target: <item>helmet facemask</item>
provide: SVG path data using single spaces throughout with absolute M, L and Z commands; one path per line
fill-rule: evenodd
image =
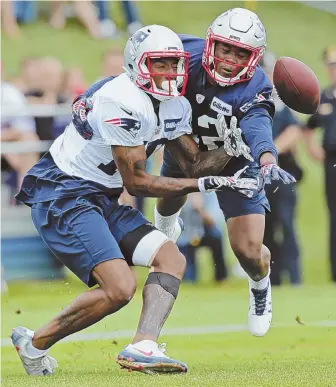
M 233 39 L 226 38 L 222 36 L 213 34 L 212 31 L 209 31 L 206 40 L 206 42 L 203 54 L 203 66 L 210 77 L 221 86 L 228 86 L 249 80 L 253 75 L 255 73 L 256 67 L 263 55 L 265 50 L 264 46 L 256 48 L 239 42 Z M 218 42 L 241 48 L 248 51 L 251 54 L 245 64 L 237 64 L 219 58 L 215 56 L 215 49 Z M 216 70 L 219 63 L 226 63 L 231 67 L 235 67 L 231 75 L 227 77 L 221 76 Z
M 189 53 L 182 51 L 168 50 L 170 51 L 152 51 L 143 53 L 138 62 L 139 73 L 137 74 L 136 83 L 140 88 L 151 94 L 155 98 L 161 101 L 184 95 L 188 79 L 188 75 Z M 154 72 L 152 67 L 151 60 L 159 60 L 164 58 L 177 59 L 177 71 L 172 73 L 160 72 Z M 166 78 L 165 79 L 159 88 L 156 84 L 153 78 L 158 76 Z

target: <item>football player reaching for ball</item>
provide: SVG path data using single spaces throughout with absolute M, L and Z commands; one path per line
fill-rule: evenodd
M 254 161 L 248 161 L 245 157 L 231 158 L 223 172 L 223 176 L 232 174 L 245 166 L 249 166 L 245 173 L 246 177 L 260 177 L 265 185 L 274 180 L 287 184 L 296 182 L 292 176 L 277 165 L 277 153 L 272 137 L 272 119 L 274 112 L 274 104 L 271 96 L 273 87 L 267 76 L 258 64 L 264 53 L 266 46 L 266 34 L 264 26 L 256 14 L 246 9 L 236 8 L 227 11 L 216 18 L 209 27 L 205 39 L 186 35 L 180 35 L 186 52 L 190 53 L 189 77 L 185 95 L 192 107 L 192 124 L 193 134 L 197 137 L 201 151 L 208 153 L 222 146 L 223 140 L 220 135 L 222 126 L 231 122 L 236 117 L 246 143 L 249 147 Z M 231 246 L 237 258 L 249 277 L 249 295 L 248 326 L 251 333 L 256 336 L 264 336 L 270 327 L 272 316 L 271 286 L 269 281 L 270 263 L 270 252 L 263 242 L 265 222 L 265 212 L 269 210 L 269 205 L 263 188 L 249 197 L 233 190 L 225 189 L 216 193 L 220 207 L 226 219 L 228 235 Z M 155 210 L 155 226 L 172 238 L 179 227 L 178 216 L 186 198 L 158 199 Z M 183 177 L 187 171 L 183 163 L 177 162 L 176 151 L 165 146 L 163 166 L 161 172 L 162 176 Z

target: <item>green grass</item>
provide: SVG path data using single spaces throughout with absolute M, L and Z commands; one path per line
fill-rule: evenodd
M 2 348 L 2 386 L 98 386 L 208 386 L 335 386 L 336 374 L 336 335 L 335 328 L 313 326 L 316 321 L 336 321 L 336 312 L 334 306 L 335 287 L 331 285 L 309 286 L 293 289 L 286 287 L 274 289 L 274 326 L 265 338 L 254 338 L 246 331 L 221 334 L 170 336 L 162 337 L 168 344 L 169 354 L 186 362 L 191 367 L 188 376 L 170 377 L 149 376 L 121 371 L 115 363 L 115 359 L 119 351 L 130 340 L 122 339 L 57 344 L 50 353 L 59 361 L 60 368 L 52 378 L 30 378 L 25 375 L 15 350 L 10 347 Z M 230 324 L 245 324 L 247 311 L 247 293 L 245 280 L 243 289 L 239 281 L 219 287 L 209 286 L 183 286 L 172 314 L 165 327 L 181 327 L 212 326 Z M 17 284 L 11 286 L 9 295 L 3 299 L 2 317 L 2 337 L 8 337 L 11 327 L 21 325 L 35 328 L 50 318 L 85 288 L 79 282 L 70 280 L 66 285 L 62 282 Z M 117 330 L 134 329 L 137 323 L 141 305 L 140 291 L 134 300 L 114 316 L 109 317 L 87 330 L 87 332 L 101 332 Z M 304 325 L 298 324 L 295 319 L 298 315 Z

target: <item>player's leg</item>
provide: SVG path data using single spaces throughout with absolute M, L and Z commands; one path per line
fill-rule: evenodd
M 31 344 L 36 348 L 42 350 L 48 349 L 54 344 L 63 338 L 88 327 L 99 321 L 108 315 L 116 312 L 123 307 L 128 304 L 133 297 L 136 287 L 135 280 L 130 269 L 124 259 L 112 259 L 101 263 L 94 267 L 92 271 L 92 276 L 100 287 L 83 293 L 49 322 L 36 331 Z
M 117 242 L 126 261 L 130 265 L 152 268 L 143 290 L 143 308 L 137 333 L 133 343 L 127 346 L 118 356 L 118 363 L 125 367 L 141 371 L 145 369 L 149 373 L 153 372 L 159 361 L 159 372 L 185 372 L 186 366 L 182 363 L 165 356 L 156 341 L 162 327 L 174 303 L 185 268 L 185 258 L 178 250 L 175 244 L 170 241 L 168 237 L 147 221 L 139 211 L 129 206 L 120 205 L 112 200 L 110 202 L 105 196 L 102 200 L 98 195 L 95 199 L 90 199 L 93 204 L 97 203 L 102 211 L 111 235 Z M 139 349 L 149 354 L 148 356 L 140 353 Z M 99 238 L 105 242 L 104 236 Z
M 43 239 L 56 256 L 88 286 L 92 286 L 98 283 L 100 287 L 81 295 L 47 324 L 35 332 L 23 327 L 15 328 L 12 334 L 12 341 L 28 374 L 47 375 L 52 373 L 55 366 L 55 361 L 47 355 L 49 347 L 64 337 L 92 325 L 107 315 L 115 312 L 127 304 L 135 292 L 135 281 L 133 275 L 126 263 L 115 239 L 112 235 L 106 221 L 97 208 L 86 200 L 79 198 L 37 204 L 32 207 L 32 216 L 35 226 Z
M 233 250 L 240 264 L 249 276 L 249 285 L 250 303 L 248 317 L 248 324 L 250 332 L 256 336 L 264 336 L 270 327 L 272 316 L 271 286 L 269 277 L 270 271 L 270 252 L 263 242 L 265 219 L 265 215 L 259 214 L 249 214 L 228 219 L 227 224 L 229 239 Z
M 259 281 L 266 276 L 269 270 L 270 262 L 270 252 L 263 243 L 263 239 L 265 223 L 265 216 L 260 214 L 249 214 L 228 219 L 227 224 L 229 240 L 233 251 L 238 259 L 240 264 L 249 276 L 249 277 L 255 281 Z
M 270 268 L 270 253 L 267 247 L 263 243 L 265 223 L 265 209 L 269 208 L 268 202 L 264 191 L 251 198 L 245 197 L 231 190 L 225 190 L 217 193 L 219 204 L 226 217 L 228 234 L 231 246 L 240 264 L 249 276 L 249 289 L 250 303 L 248 315 L 248 324 L 250 332 L 256 336 L 262 336 L 266 334 L 270 326 L 272 317 L 271 298 L 271 287 L 269 278 Z
M 183 277 L 186 265 L 185 257 L 181 254 L 176 245 L 172 241 L 167 241 L 157 252 L 153 260 L 151 269 L 143 290 L 143 306 L 139 324 L 133 343 L 143 340 L 149 340 L 156 341 L 160 334 L 161 329 L 169 314 L 174 304 L 177 297 L 181 281 Z
M 123 367 L 148 373 L 165 372 L 186 372 L 187 366 L 180 361 L 172 359 L 165 355 L 163 347 L 158 345 L 157 341 L 163 325 L 168 317 L 177 297 L 180 285 L 185 269 L 185 259 L 173 242 L 169 241 L 167 236 L 150 225 L 143 224 L 125 236 L 121 241 L 120 245 L 124 250 L 125 257 L 135 265 L 152 267 L 143 290 L 143 306 L 136 334 L 132 343 L 125 347 L 118 357 L 118 363 Z M 142 223 L 138 216 L 133 217 L 133 224 Z M 135 213 L 133 208 L 130 212 Z

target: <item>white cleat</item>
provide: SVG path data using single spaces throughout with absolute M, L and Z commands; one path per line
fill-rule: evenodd
M 53 358 L 47 355 L 48 350 L 44 351 L 43 353 L 36 356 L 32 356 L 28 355 L 27 350 L 27 345 L 30 344 L 34 335 L 34 332 L 24 327 L 18 327 L 13 329 L 11 337 L 14 346 L 26 371 L 28 375 L 44 376 L 48 376 L 54 374 L 54 369 L 58 367 L 57 361 Z
M 124 368 L 149 374 L 166 373 L 172 374 L 179 373 L 186 373 L 188 369 L 186 364 L 178 360 L 173 359 L 165 355 L 165 343 L 159 345 L 155 342 L 150 340 L 143 340 L 135 344 L 129 344 L 120 352 L 117 359 L 117 363 L 123 368 Z
M 271 286 L 270 281 L 265 289 L 260 290 L 251 288 L 251 281 L 249 281 L 249 297 L 250 295 L 248 318 L 248 328 L 252 335 L 259 337 L 265 336 L 270 327 L 272 319 L 272 307 Z

